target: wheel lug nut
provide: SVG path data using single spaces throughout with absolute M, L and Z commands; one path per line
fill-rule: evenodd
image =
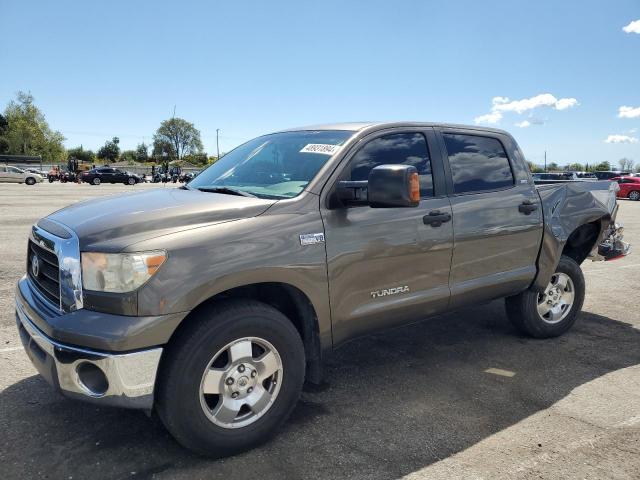
M 254 378 L 256 377 L 257 373 L 255 370 L 251 372 L 251 377 Z
M 243 366 L 242 364 L 238 366 L 238 371 L 241 373 L 243 373 L 245 370 L 244 364 Z
M 239 393 L 238 395 L 238 392 L 233 392 L 231 396 L 233 397 L 231 398 L 235 398 L 234 399 L 238 397 Z
M 250 387 L 247 389 L 247 393 L 251 393 L 253 391 L 253 387 Z
M 234 383 L 234 379 L 230 377 L 224 382 L 228 385 L 232 385 Z

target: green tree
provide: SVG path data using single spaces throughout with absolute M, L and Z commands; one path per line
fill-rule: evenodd
M 90 164 L 95 162 L 96 157 L 95 153 L 91 150 L 86 150 L 81 146 L 67 150 L 68 158 L 75 158 L 79 160 L 84 163 Z
M 0 114 L 0 154 L 4 154 L 8 152 L 9 148 L 9 142 L 3 137 L 8 130 L 8 122 L 4 116 Z
M 610 164 L 608 161 L 604 161 L 597 164 L 593 167 L 593 171 L 611 171 L 612 169 Z
M 63 162 L 67 156 L 63 143 L 65 139 L 61 132 L 51 130 L 42 112 L 35 106 L 33 95 L 23 92 L 18 92 L 15 100 L 10 101 L 4 112 L 4 117 L 6 124 L 4 131 L 1 135 L 5 151 L 10 154 L 17 155 L 40 155 L 46 160 L 56 162 Z
M 202 153 L 197 153 L 183 156 L 183 160 L 184 160 L 195 165 L 202 166 L 207 165 L 208 161 L 208 157 L 206 153 L 204 152 L 200 152 Z
M 139 144 L 138 144 L 135 151 L 136 155 L 135 156 L 135 160 L 139 162 L 146 162 L 149 160 L 148 147 L 144 142 Z
M 177 158 L 175 151 L 172 145 L 166 141 L 162 139 L 158 138 L 154 138 L 152 154 L 153 159 L 158 163 L 162 163 L 165 159 L 169 161 Z
M 200 131 L 191 123 L 181 118 L 171 118 L 171 119 L 163 121 L 154 136 L 154 152 L 157 143 L 161 147 L 166 148 L 169 144 L 172 148 L 172 152 L 166 153 L 173 153 L 175 159 L 181 160 L 184 155 L 194 154 L 202 151 L 203 147 L 200 135 Z
M 544 168 L 535 164 L 534 162 L 528 161 L 527 160 L 527 164 L 530 172 L 533 173 L 539 173 L 544 172 Z
M 618 161 L 618 163 L 621 171 L 630 172 L 633 170 L 633 167 L 635 163 L 634 160 L 632 160 L 627 158 L 623 158 Z
M 119 137 L 113 137 L 112 140 L 107 141 L 104 146 L 99 149 L 97 153 L 97 158 L 103 160 L 107 160 L 111 162 L 115 162 L 118 158 L 120 153 L 119 142 Z
M 585 171 L 585 166 L 579 163 L 570 163 L 566 168 L 567 170 L 572 171 Z
M 547 165 L 547 171 L 559 171 L 560 169 L 559 165 L 557 163 L 553 162 L 552 162 Z
M 120 155 L 120 160 L 122 161 L 126 161 L 130 163 L 136 162 L 137 158 L 137 151 L 135 150 L 124 150 Z

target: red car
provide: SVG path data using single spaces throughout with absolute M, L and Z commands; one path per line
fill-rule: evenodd
M 616 181 L 619 185 L 620 189 L 617 194 L 617 198 L 628 198 L 636 201 L 640 200 L 640 177 L 620 177 L 612 178 L 611 181 Z

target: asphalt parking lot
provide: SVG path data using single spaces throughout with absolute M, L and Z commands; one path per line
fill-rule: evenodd
M 139 412 L 97 407 L 58 396 L 37 374 L 21 348 L 14 321 L 13 288 L 24 270 L 27 236 L 31 225 L 41 217 L 61 207 L 89 197 L 158 186 L 53 184 L 33 186 L 0 184 L 0 373 L 0 478 L 100 479 L 149 478 L 167 479 L 230 478 L 290 479 L 341 478 L 374 479 L 525 478 L 638 479 L 640 470 L 640 252 L 611 263 L 584 263 L 588 289 L 583 312 L 573 330 L 561 338 L 539 341 L 519 336 L 506 319 L 502 302 L 494 302 L 351 342 L 328 360 L 326 385 L 307 390 L 288 424 L 274 441 L 249 453 L 218 461 L 199 458 L 177 446 L 158 421 Z M 626 226 L 626 239 L 640 249 L 640 202 L 621 201 L 619 218 Z

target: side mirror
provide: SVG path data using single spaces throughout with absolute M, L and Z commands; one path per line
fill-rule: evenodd
M 420 200 L 419 177 L 416 167 L 404 165 L 381 165 L 372 169 L 369 174 L 367 187 L 368 193 L 368 203 L 373 208 L 415 207 L 418 206 Z

